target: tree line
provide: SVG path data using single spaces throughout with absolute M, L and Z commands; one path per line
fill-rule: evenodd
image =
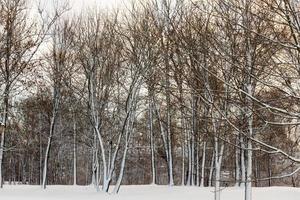
M 36 17 L 32 17 L 31 8 L 25 0 L 0 0 L 0 23 L 0 101 L 1 124 L 0 163 L 0 185 L 7 183 L 40 184 L 44 188 L 49 184 L 93 184 L 97 190 L 118 192 L 122 184 L 155 184 L 186 185 L 204 187 L 211 186 L 215 188 L 215 199 L 219 200 L 222 187 L 230 186 L 245 187 L 245 200 L 252 199 L 251 186 L 289 185 L 299 186 L 299 119 L 300 31 L 299 4 L 294 0 L 223 0 L 201 1 L 177 0 L 156 0 L 135 2 L 125 9 L 108 12 L 96 8 L 83 10 L 80 15 L 68 15 L 70 9 L 67 4 L 56 5 L 54 11 L 48 12 L 39 7 Z

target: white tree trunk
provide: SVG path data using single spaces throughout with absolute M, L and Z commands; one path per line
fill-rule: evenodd
M 172 142 L 171 123 L 171 108 L 170 89 L 170 77 L 169 73 L 170 69 L 168 64 L 166 60 L 166 86 L 165 90 L 166 94 L 167 112 L 167 133 L 168 157 L 168 162 L 169 180 L 169 186 L 173 186 L 174 185 L 173 170 L 173 163 L 172 146 Z
M 252 200 L 252 143 L 251 139 L 247 139 L 247 149 L 246 166 L 246 175 L 245 192 L 245 200 Z M 252 116 L 251 119 L 249 121 L 249 134 L 251 138 L 253 136 L 252 131 Z
M 5 134 L 8 116 L 9 97 L 9 88 L 7 85 L 4 92 L 4 101 L 3 110 L 2 121 L 0 125 L 1 134 L 0 151 L 0 188 L 3 188 L 3 181 L 4 183 L 3 176 L 3 170 L 2 172 L 3 162 L 4 149 L 5 139 Z
M 204 142 L 203 145 L 202 159 L 201 172 L 201 179 L 200 186 L 203 187 L 204 187 L 205 170 L 206 152 L 206 142 Z
M 192 152 L 191 137 L 191 133 L 192 132 L 188 131 L 188 142 L 187 140 L 188 146 L 188 172 L 187 183 L 185 183 L 189 186 L 191 185 L 192 173 Z
M 171 128 L 171 120 L 170 111 L 168 108 L 167 114 L 168 112 L 167 117 L 167 132 L 168 140 L 167 138 L 168 142 L 168 156 L 169 160 L 168 162 L 169 178 L 169 185 L 172 186 L 174 185 L 173 174 L 173 160 L 172 149 L 172 145 Z
M 127 156 L 128 148 L 130 141 L 131 136 L 134 131 L 134 124 L 136 112 L 137 100 L 137 96 L 139 91 L 140 85 L 138 85 L 136 89 L 137 90 L 133 90 L 131 98 L 131 100 L 129 103 L 129 110 L 127 110 L 128 118 L 129 119 L 125 121 L 125 146 L 122 159 L 120 173 L 119 171 L 119 176 L 115 187 L 113 193 L 118 193 L 123 179 L 125 167 L 126 160 Z
M 241 185 L 245 186 L 246 178 L 246 173 L 245 158 L 245 146 L 244 141 L 242 135 L 240 139 L 241 148 L 240 155 L 241 161 L 240 165 L 241 163 Z
M 135 115 L 135 111 L 130 111 L 132 112 L 129 120 L 129 124 L 128 124 L 125 136 L 125 148 L 124 150 L 122 159 L 121 164 L 121 168 L 119 174 L 119 176 L 117 180 L 116 185 L 114 189 L 113 193 L 117 194 L 119 191 L 123 178 L 124 174 L 125 166 L 127 155 L 129 143 L 131 134 L 132 134 L 133 130 L 134 119 Z
M 186 131 L 184 115 L 183 110 L 181 114 L 182 115 L 181 118 L 181 126 L 182 132 L 181 130 L 182 136 L 181 146 L 182 150 L 182 164 L 181 181 L 181 185 L 185 185 L 185 163 L 186 151 L 185 153 L 186 149 Z
M 2 123 L 1 121 L 2 125 L 1 123 L 2 128 L 1 132 L 1 136 L 0 151 L 0 188 L 4 187 L 3 186 L 3 175 L 2 177 L 3 173 L 2 171 L 3 161 L 4 148 L 5 134 L 5 121 L 4 119 Z
M 245 27 L 246 45 L 245 43 L 246 51 L 246 67 L 245 65 L 247 75 L 245 83 L 245 89 L 247 94 L 246 97 L 245 113 L 247 121 L 247 133 L 249 138 L 246 139 L 247 150 L 245 155 L 246 171 L 245 194 L 245 200 L 252 200 L 252 139 L 248 139 L 253 137 L 253 102 L 251 97 L 254 95 L 254 90 L 252 76 L 253 66 L 253 60 L 252 55 L 253 51 L 251 42 L 250 23 L 251 25 L 249 14 L 250 14 L 251 2 L 249 1 L 250 2 L 245 1 L 245 10 L 243 22 Z
M 239 140 L 237 136 L 236 141 L 235 156 L 235 186 L 238 187 L 240 186 L 240 149 L 238 148 L 239 146 Z
M 95 131 L 93 128 L 93 140 L 92 155 L 92 167 L 91 165 L 92 173 L 92 186 L 93 184 L 96 189 L 96 184 L 97 186 L 96 181 L 96 151 L 98 151 L 97 148 L 97 137 L 95 133 Z
M 200 177 L 199 172 L 200 168 L 199 164 L 200 166 L 199 161 L 199 145 L 197 142 L 196 147 L 196 184 L 195 182 L 196 186 L 200 186 Z
M 109 169 L 106 158 L 105 151 L 106 150 L 103 143 L 103 139 L 99 129 L 99 117 L 98 113 L 96 109 L 95 97 L 94 78 L 94 74 L 95 73 L 91 72 L 88 77 L 89 79 L 89 83 L 88 87 L 89 93 L 90 116 L 93 124 L 93 128 L 95 132 L 99 142 L 101 152 L 101 156 L 103 167 L 103 182 L 102 189 L 104 192 L 108 192 L 111 179 L 110 172 L 108 171 Z M 95 181 L 97 185 L 99 181 L 97 180 L 95 180 Z M 99 177 L 97 173 L 96 174 L 97 179 Z
M 152 98 L 149 98 L 149 128 L 150 142 L 151 158 L 151 164 L 152 180 L 151 184 L 156 184 L 156 175 L 155 158 L 155 147 L 154 143 L 153 126 L 153 111 Z
M 223 154 L 224 148 L 224 143 L 220 144 L 218 136 L 217 126 L 215 118 L 216 118 L 215 113 L 212 113 L 212 123 L 214 135 L 214 142 L 215 160 L 215 188 L 214 199 L 216 200 L 220 200 L 220 195 L 221 191 L 220 186 L 221 170 L 221 166 Z
M 119 192 L 121 184 L 123 179 L 125 166 L 128 149 L 128 145 L 126 141 L 126 144 L 123 155 L 121 164 L 121 168 L 119 173 L 120 173 L 114 189 L 113 192 L 113 193 L 117 194 Z
M 192 141 L 191 148 L 191 185 L 194 186 L 195 184 L 195 175 L 194 177 L 195 173 L 195 142 L 194 131 L 192 134 L 192 139 L 191 143 Z
M 44 159 L 43 176 L 42 188 L 46 190 L 47 178 L 48 161 L 49 157 L 50 149 L 52 141 L 53 133 L 54 135 L 55 123 L 56 119 L 58 110 L 59 108 L 59 99 L 60 97 L 59 90 L 55 85 L 54 87 L 53 102 L 52 115 L 50 125 L 50 129 L 48 139 L 47 146 Z
M 212 179 L 214 171 L 214 166 L 215 158 L 214 160 L 215 155 L 215 151 L 213 151 L 213 152 L 210 165 L 209 180 L 208 186 L 211 187 L 212 185 Z
M 3 186 L 3 175 L 2 177 L 3 173 L 2 171 L 3 161 L 4 148 L 5 134 L 5 125 L 6 123 L 4 117 L 3 119 L 3 123 L 2 121 L 0 125 L 1 127 L 1 136 L 0 151 L 0 188 L 4 187 Z
M 191 144 L 191 185 L 194 186 L 195 184 L 196 176 L 198 175 L 197 168 L 195 170 L 195 161 L 197 166 L 197 158 L 194 157 L 198 154 L 197 149 L 196 139 L 197 133 L 197 113 L 196 109 L 197 105 L 197 101 L 195 96 L 192 96 L 192 127 Z
M 77 185 L 77 154 L 76 139 L 76 121 L 74 116 L 73 129 L 73 185 Z
M 155 111 L 155 112 L 157 116 L 160 128 L 161 138 L 162 136 L 163 144 L 164 148 L 167 162 L 167 166 L 169 178 L 169 185 L 173 185 L 170 183 L 174 183 L 173 180 L 172 176 L 169 175 L 173 174 L 172 170 L 170 170 L 170 167 L 172 167 L 172 163 L 170 163 L 172 159 L 170 159 L 170 156 L 172 156 L 171 149 L 169 148 L 171 145 L 170 136 L 168 132 L 166 133 L 165 129 L 163 125 L 162 121 L 160 117 L 160 113 L 154 102 L 153 100 L 153 104 Z M 170 128 L 169 126 L 167 129 Z
M 224 145 L 222 142 L 220 152 L 218 147 L 219 145 L 218 139 L 215 138 L 215 145 L 217 145 L 217 147 L 215 147 L 216 154 L 215 159 L 215 200 L 220 200 L 221 194 L 220 182 L 221 180 L 221 167 L 223 155 L 224 149 Z
M 43 176 L 42 188 L 45 189 L 46 189 L 47 180 L 47 176 L 48 162 L 50 149 L 53 135 L 54 129 L 54 127 L 56 115 L 55 110 L 51 119 L 50 128 L 50 130 L 48 138 L 47 146 L 45 155 L 44 159 Z

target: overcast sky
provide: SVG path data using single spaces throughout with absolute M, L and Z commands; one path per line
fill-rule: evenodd
M 96 6 L 94 5 L 104 8 L 111 8 L 123 6 L 127 3 L 131 1 L 129 0 L 69 0 L 68 1 L 73 10 L 77 10 L 77 11 L 90 6 Z M 50 6 L 54 4 L 53 3 L 57 2 L 60 4 L 64 4 L 62 3 L 68 0 L 35 0 L 38 1 L 40 1 L 43 6 L 46 7 L 52 7 Z
M 125 2 L 128 0 L 69 0 L 70 4 L 75 8 L 77 9 L 82 7 L 90 5 L 90 6 L 97 5 L 103 7 L 108 7 L 121 6 Z

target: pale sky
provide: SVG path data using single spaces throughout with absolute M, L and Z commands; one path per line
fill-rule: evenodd
M 81 8 L 87 6 L 93 6 L 95 5 L 100 6 L 104 8 L 109 7 L 122 6 L 127 1 L 128 3 L 128 0 L 69 0 L 70 4 L 76 9 Z
M 98 6 L 102 8 L 108 8 L 121 7 L 125 5 L 131 1 L 132 0 L 34 0 L 41 2 L 41 4 L 45 6 L 46 7 L 51 7 L 51 5 L 56 4 L 58 1 L 58 4 L 64 4 L 62 3 L 68 1 L 73 10 L 80 10 L 83 8 Z

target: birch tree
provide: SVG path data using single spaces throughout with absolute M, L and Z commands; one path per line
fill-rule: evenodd
M 53 17 L 50 16 L 46 21 L 43 17 L 43 10 L 39 11 L 41 17 L 39 22 L 29 22 L 29 9 L 25 0 L 5 0 L 0 2 L 1 6 L 1 54 L 2 56 L 0 69 L 4 83 L 2 110 L 1 115 L 3 128 L 1 133 L 0 154 L 0 187 L 3 187 L 2 167 L 4 150 L 5 148 L 5 134 L 7 133 L 7 129 L 6 129 L 9 117 L 9 110 L 12 90 L 19 79 L 24 73 L 35 65 L 36 57 L 39 48 L 44 41 L 53 23 L 65 12 L 65 8 L 59 9 Z
M 56 122 L 59 112 L 63 96 L 65 86 L 66 82 L 66 74 L 67 68 L 70 62 L 70 56 L 69 52 L 71 41 L 70 37 L 72 32 L 70 28 L 69 22 L 65 21 L 62 25 L 57 24 L 54 29 L 53 34 L 53 41 L 51 54 L 48 58 L 49 62 L 49 71 L 50 77 L 49 77 L 52 90 L 52 115 L 50 119 L 50 123 L 48 139 L 44 160 L 43 175 L 43 180 L 42 187 L 46 190 L 47 179 L 48 159 L 49 161 L 50 150 L 55 131 Z

